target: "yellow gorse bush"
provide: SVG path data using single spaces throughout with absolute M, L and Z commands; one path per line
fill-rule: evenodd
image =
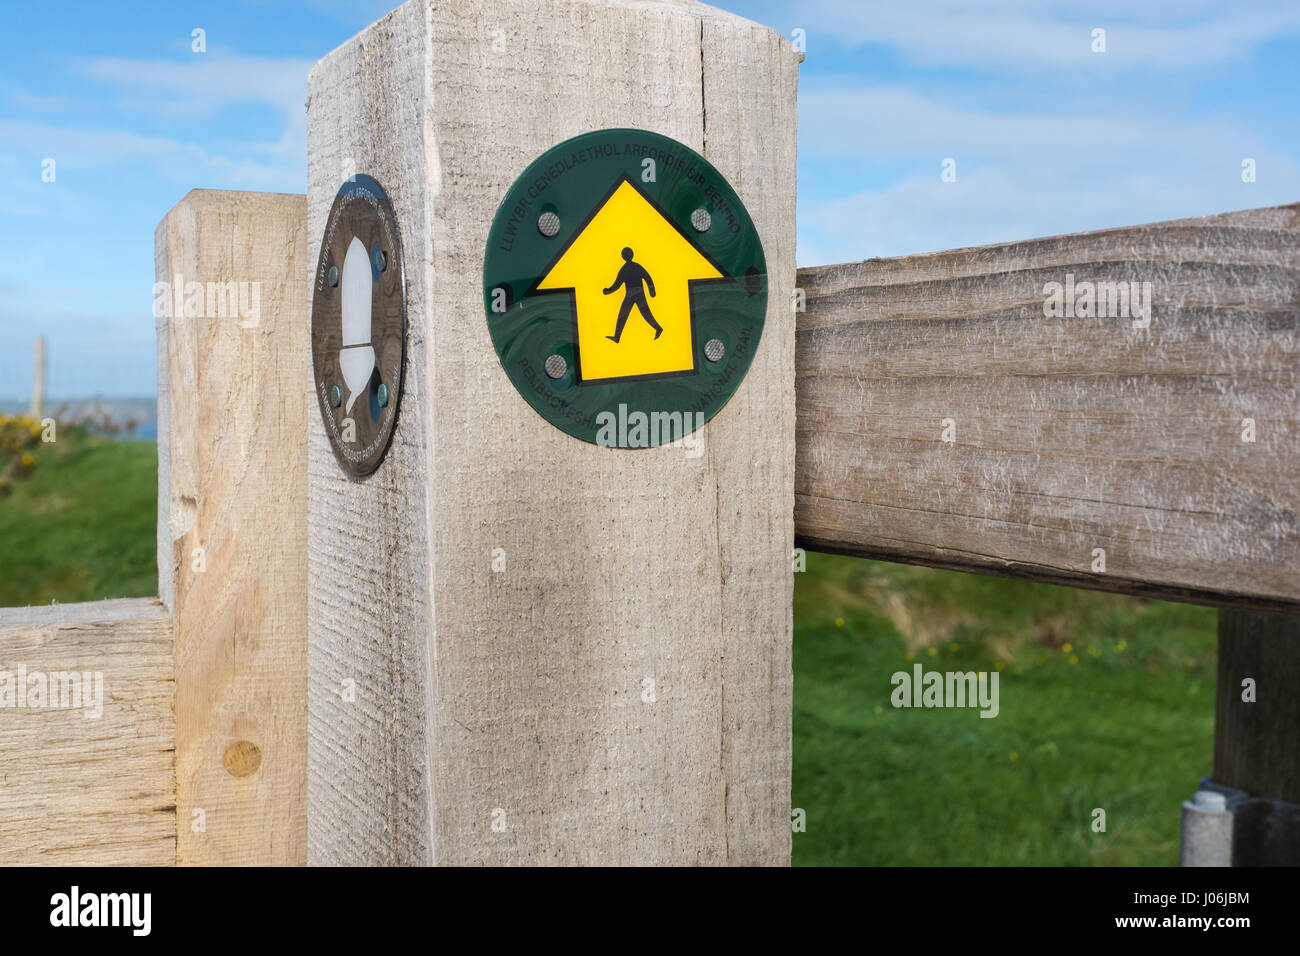
M 36 467 L 37 460 L 29 450 L 40 443 L 43 429 L 40 422 L 27 415 L 12 416 L 0 413 L 0 495 L 9 490 L 12 479 L 28 474 Z
M 11 455 L 40 441 L 42 431 L 42 427 L 40 422 L 26 415 L 11 416 L 0 413 L 0 451 Z

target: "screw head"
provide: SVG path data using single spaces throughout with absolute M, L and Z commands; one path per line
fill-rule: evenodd
M 693 228 L 698 232 L 702 233 L 707 231 L 711 228 L 712 220 L 711 214 L 705 208 L 701 207 L 694 210 L 691 215 L 690 220 Z
M 375 247 L 373 254 L 373 262 L 375 270 L 381 273 L 386 270 L 387 262 L 386 256 L 382 249 Z
M 567 372 L 567 361 L 560 354 L 550 354 L 544 362 L 544 370 L 550 379 L 557 380 L 564 377 Z
M 337 287 L 339 283 L 340 272 L 337 265 L 333 265 L 328 268 L 327 279 L 329 286 L 333 287 Z
M 1193 803 L 1198 808 L 1214 812 L 1226 811 L 1226 796 L 1218 791 L 1198 790 L 1193 797 Z
M 389 401 L 389 394 L 388 385 L 381 383 L 377 389 L 377 397 L 380 407 L 386 407 Z
M 712 363 L 716 363 L 722 358 L 725 353 L 725 348 L 724 344 L 720 339 L 712 338 L 706 342 L 704 351 L 706 359 Z
M 342 398 L 341 389 L 337 384 L 330 387 L 329 395 L 331 404 L 334 408 L 340 407 L 342 403 Z
M 545 211 L 538 217 L 538 229 L 541 234 L 548 238 L 554 237 L 558 233 L 561 224 L 558 216 L 555 212 L 549 211 Z

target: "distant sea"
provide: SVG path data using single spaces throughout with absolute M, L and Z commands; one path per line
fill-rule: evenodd
M 83 398 L 47 398 L 45 402 L 45 416 L 56 416 L 62 420 L 75 420 L 88 417 L 101 420 L 106 414 L 111 421 L 123 427 L 129 421 L 134 421 L 137 427 L 130 433 L 120 431 L 110 437 L 123 440 L 157 440 L 157 405 L 154 396 L 142 397 L 112 398 L 97 397 Z M 0 413 L 11 415 L 28 413 L 30 403 L 25 400 L 0 400 Z

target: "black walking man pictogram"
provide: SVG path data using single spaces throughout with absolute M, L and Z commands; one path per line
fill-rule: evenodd
M 655 295 L 654 284 L 648 272 L 639 264 L 633 261 L 634 251 L 629 247 L 624 247 L 621 253 L 625 263 L 620 269 L 612 286 L 603 290 L 605 296 L 614 293 L 622 285 L 625 289 L 625 297 L 621 305 L 614 334 L 606 337 L 614 342 L 618 343 L 625 324 L 634 305 L 638 307 L 643 317 L 651 327 L 655 329 L 655 340 L 662 334 L 663 329 L 656 321 L 648 306 L 643 282 L 647 287 L 651 298 Z

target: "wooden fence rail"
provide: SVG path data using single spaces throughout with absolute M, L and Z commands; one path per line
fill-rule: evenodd
M 1225 606 L 1296 612 L 1300 595 L 1300 204 L 902 258 L 803 269 L 798 280 L 807 298 L 796 336 L 796 534 L 801 545 L 815 549 Z M 1045 316 L 1049 282 L 1080 292 L 1084 283 L 1149 284 L 1149 316 Z
M 14 701 L 0 712 L 0 865 L 171 865 L 176 859 L 175 739 L 172 622 L 165 608 L 155 599 L 129 599 L 46 607 L 0 609 L 0 670 L 28 682 L 38 674 L 48 690 L 51 675 L 90 675 L 81 685 L 77 707 L 51 706 L 51 699 Z

